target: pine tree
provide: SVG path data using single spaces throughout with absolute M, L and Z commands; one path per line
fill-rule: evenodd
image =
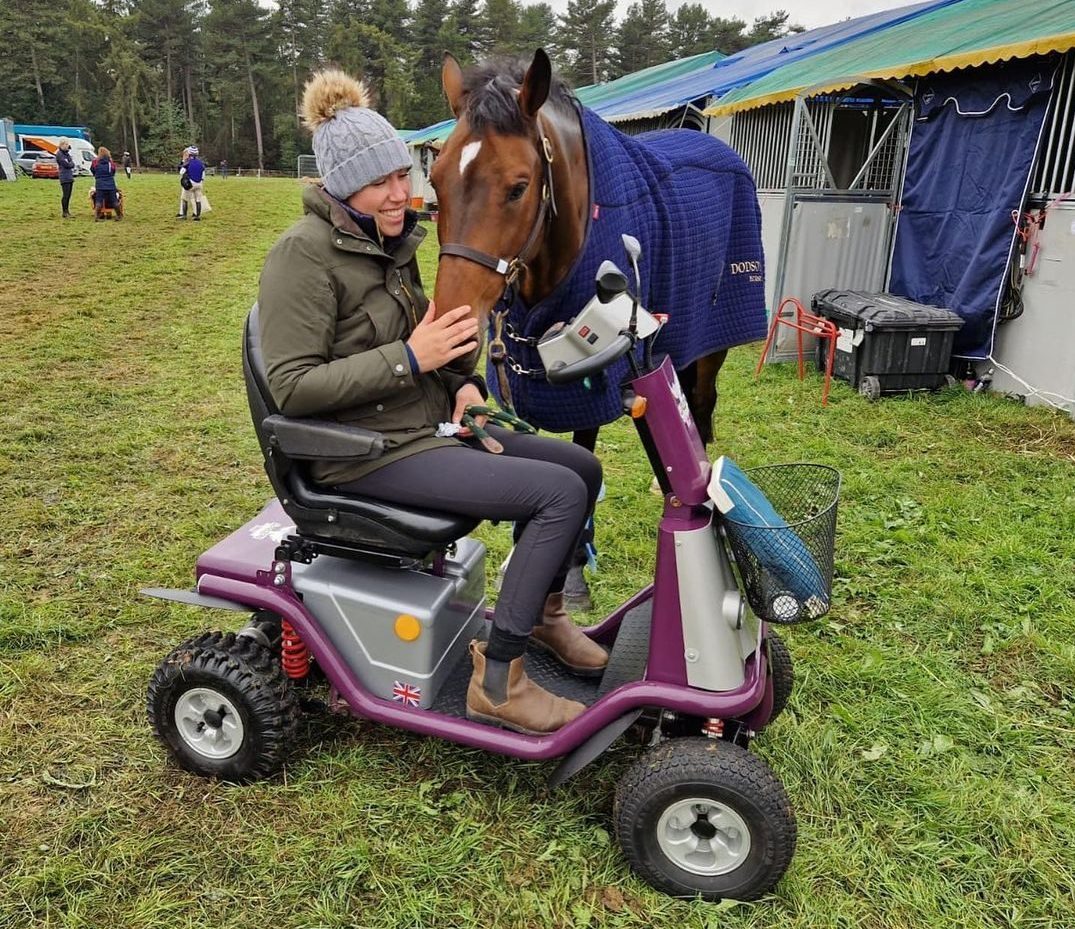
M 631 4 L 623 21 L 616 32 L 617 48 L 615 59 L 615 69 L 611 76 L 617 77 L 668 61 L 672 58 L 670 44 L 669 17 L 664 0 L 641 0 Z
M 608 79 L 613 66 L 612 36 L 614 32 L 613 19 L 615 0 L 569 0 L 566 13 L 560 17 L 557 42 L 562 50 L 568 76 L 577 84 L 583 85 L 594 84 Z

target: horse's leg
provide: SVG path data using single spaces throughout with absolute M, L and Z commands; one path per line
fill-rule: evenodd
M 725 349 L 700 358 L 679 372 L 679 377 L 703 445 L 707 445 L 713 440 L 713 421 L 718 399 L 717 376 L 729 352 Z

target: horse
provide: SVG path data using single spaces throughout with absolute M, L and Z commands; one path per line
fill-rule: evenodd
M 575 442 L 594 450 L 599 427 L 622 415 L 619 385 L 628 361 L 581 385 L 548 385 L 535 347 L 547 327 L 571 319 L 594 294 L 594 272 L 603 258 L 623 263 L 622 231 L 638 237 L 643 246 L 639 300 L 648 309 L 668 315 L 655 347 L 671 356 L 703 443 L 712 441 L 717 376 L 731 346 L 765 338 L 767 325 L 758 203 L 752 175 L 742 161 L 725 143 L 697 130 L 666 130 L 629 138 L 582 106 L 564 82 L 554 75 L 545 51 L 538 49 L 528 67 L 504 60 L 476 66 L 465 72 L 450 54 L 443 59 L 442 86 L 457 123 L 430 169 L 430 181 L 437 195 L 440 252 L 433 296 L 438 314 L 467 303 L 489 329 L 488 368 L 490 385 L 498 400 L 537 427 L 572 434 Z

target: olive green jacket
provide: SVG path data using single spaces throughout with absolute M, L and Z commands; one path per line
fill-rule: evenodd
M 451 420 L 455 393 L 466 381 L 465 375 L 446 369 L 413 375 L 404 343 L 427 310 L 415 255 L 427 231 L 418 225 L 390 256 L 364 233 L 351 217 L 318 187 L 311 186 L 303 194 L 304 217 L 283 234 L 267 256 L 259 286 L 261 344 L 270 389 L 277 405 L 286 416 L 331 418 L 384 434 L 385 454 L 373 461 L 313 462 L 312 477 L 323 484 L 344 484 L 400 458 L 428 449 L 462 444 L 455 439 L 435 437 L 437 424 Z

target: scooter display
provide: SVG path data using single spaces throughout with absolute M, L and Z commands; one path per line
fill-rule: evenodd
M 790 653 L 768 623 L 814 619 L 829 608 L 839 476 L 832 469 L 802 464 L 741 473 L 731 462 L 709 463 L 669 358 L 653 361 L 662 325 L 631 296 L 626 276 L 608 261 L 599 269 L 594 300 L 567 326 L 545 334 L 539 347 L 551 383 L 602 375 L 626 357 L 622 396 L 664 495 L 652 582 L 584 633 L 611 651 L 600 679 L 578 678 L 536 647 L 526 652 L 526 672 L 544 688 L 587 705 L 585 712 L 556 732 L 529 736 L 465 718 L 466 689 L 472 671 L 468 643 L 487 634 L 491 613 L 485 598 L 485 547 L 470 536 L 475 520 L 340 494 L 310 482 L 304 460 L 378 456 L 383 445 L 379 434 L 333 422 L 285 418 L 271 401 L 260 352 L 256 304 L 245 323 L 243 360 L 251 414 L 276 496 L 260 513 L 198 557 L 194 590 L 146 589 L 148 596 L 249 615 L 237 632 L 205 632 L 181 644 L 159 663 L 148 688 L 148 714 L 154 731 L 178 765 L 200 775 L 244 783 L 276 774 L 288 756 L 301 712 L 298 683 L 316 667 L 328 681 L 330 704 L 365 719 L 518 759 L 559 761 L 549 779 L 555 787 L 585 768 L 622 736 L 645 747 L 617 784 L 613 829 L 629 865 L 652 886 L 675 896 L 753 900 L 774 888 L 793 858 L 797 825 L 786 791 L 767 764 L 749 751 L 749 741 L 783 711 L 794 684 Z M 628 255 L 637 275 L 638 244 L 625 236 Z

